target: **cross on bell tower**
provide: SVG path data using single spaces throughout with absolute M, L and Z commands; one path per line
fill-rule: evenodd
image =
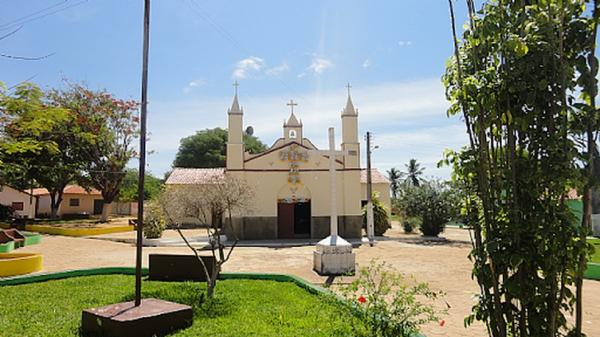
M 302 133 L 302 121 L 297 119 L 294 113 L 294 107 L 298 105 L 292 98 L 286 105 L 290 107 L 291 111 L 290 116 L 287 121 L 284 121 L 284 139 L 287 141 L 295 141 L 301 143 L 303 138 Z
M 238 90 L 239 84 L 237 80 L 236 79 L 232 85 L 234 88 L 234 93 L 236 97 L 238 93 Z
M 291 110 L 291 114 L 295 113 L 294 112 L 294 106 L 295 106 L 299 105 L 297 103 L 292 100 L 294 99 L 290 99 L 290 101 L 285 105 L 290 106 Z

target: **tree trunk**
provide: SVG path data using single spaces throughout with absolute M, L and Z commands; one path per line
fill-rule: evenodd
M 51 206 L 51 219 L 57 219 L 58 217 L 58 210 L 61 203 L 63 194 L 64 186 L 63 187 L 63 188 L 57 192 L 54 192 L 49 190 Z
M 213 298 L 214 292 L 219 274 L 220 269 L 219 265 L 219 261 L 215 261 L 215 264 L 212 271 L 212 276 L 211 274 L 210 279 L 207 279 L 207 298 Z
M 100 220 L 102 222 L 108 222 L 109 214 L 110 216 L 110 211 L 112 203 L 104 203 L 103 205 L 102 212 Z

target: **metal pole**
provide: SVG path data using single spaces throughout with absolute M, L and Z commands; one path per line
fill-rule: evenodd
M 140 127 L 140 146 L 139 150 L 140 154 L 139 165 L 138 192 L 137 236 L 136 245 L 136 268 L 135 291 L 135 306 L 141 305 L 141 290 L 142 248 L 143 232 L 142 230 L 144 218 L 143 214 L 144 210 L 144 185 L 146 158 L 146 126 L 147 104 L 148 65 L 149 35 L 150 0 L 144 0 L 143 45 L 142 83 L 141 88 L 141 104 Z
M 374 219 L 372 199 L 372 186 L 371 163 L 371 133 L 367 132 L 366 140 L 367 144 L 367 235 L 371 246 L 373 246 L 374 234 Z

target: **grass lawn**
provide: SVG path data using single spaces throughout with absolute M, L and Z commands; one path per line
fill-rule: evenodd
M 589 242 L 593 245 L 594 245 L 595 249 L 594 256 L 593 254 L 590 262 L 599 263 L 600 263 L 600 239 L 596 238 L 593 239 L 588 239 L 588 243 Z
M 345 324 L 350 313 L 321 296 L 311 294 L 292 283 L 269 281 L 243 280 L 223 280 L 218 283 L 212 309 L 208 310 L 209 304 L 198 305 L 199 295 L 205 287 L 205 283 L 143 281 L 143 297 L 153 297 L 190 305 L 194 307 L 194 323 L 190 328 L 177 332 L 171 336 L 328 336 L 336 335 L 352 336 Z M 81 310 L 133 299 L 134 277 L 121 275 L 79 277 L 22 285 L 0 287 L 0 336 L 79 336 Z

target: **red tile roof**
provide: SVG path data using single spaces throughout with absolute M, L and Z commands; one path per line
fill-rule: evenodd
M 372 182 L 373 184 L 384 183 L 389 184 L 390 182 L 388 179 L 375 168 L 371 168 L 371 172 Z M 361 172 L 361 177 L 360 179 L 361 183 L 367 183 L 367 169 L 362 169 Z
M 101 195 L 101 192 L 97 190 L 92 188 L 89 192 L 87 191 L 82 187 L 78 185 L 67 185 L 64 190 L 62 194 L 81 195 Z M 45 188 L 34 188 L 32 194 L 35 196 L 48 195 L 49 193 L 47 189 Z
M 205 184 L 221 180 L 225 177 L 225 168 L 174 168 L 164 184 L 171 185 L 202 184 Z

